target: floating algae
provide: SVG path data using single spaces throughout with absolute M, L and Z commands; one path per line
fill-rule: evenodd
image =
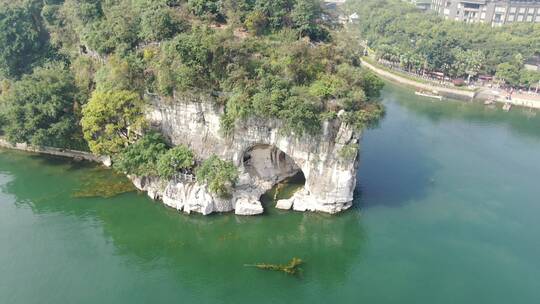
M 243 266 L 248 267 L 255 267 L 263 270 L 280 271 L 290 275 L 296 275 L 303 270 L 299 267 L 303 264 L 303 262 L 300 258 L 294 257 L 289 261 L 289 263 L 284 265 L 280 264 L 266 264 L 262 263 L 258 264 L 247 264 Z
M 90 174 L 85 177 L 81 184 L 81 187 L 73 193 L 72 197 L 77 198 L 95 198 L 93 197 L 110 198 L 125 193 L 134 191 L 135 189 L 131 181 L 124 176 L 111 171 L 112 170 L 106 170 L 100 169 L 95 172 L 95 174 Z
M 219 237 L 218 240 L 222 242 L 224 241 L 237 240 L 239 239 L 239 236 L 230 232 Z

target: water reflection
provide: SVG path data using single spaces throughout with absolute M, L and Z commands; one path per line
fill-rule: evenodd
M 383 94 L 383 98 L 387 104 L 395 102 L 399 103 L 399 105 L 416 114 L 421 118 L 423 117 L 437 123 L 444 121 L 455 120 L 478 124 L 499 125 L 497 126 L 506 125 L 514 131 L 524 135 L 540 138 L 540 110 L 536 110 L 517 107 L 513 107 L 510 112 L 504 112 L 499 105 L 495 108 L 486 106 L 477 102 L 472 103 L 448 100 L 441 102 L 417 97 L 412 91 L 391 83 L 387 83 Z
M 425 144 L 422 133 L 417 124 L 405 115 L 398 104 L 394 102 L 385 102 L 387 114 L 393 118 L 381 121 L 381 128 L 366 132 L 361 143 L 360 166 L 358 174 L 358 181 L 356 191 L 356 205 L 366 208 L 378 206 L 399 207 L 409 202 L 423 199 L 435 183 L 434 174 L 440 167 L 438 163 L 428 155 L 429 151 Z
M 111 174 L 109 170 L 97 169 L 88 164 L 58 163 L 54 160 L 10 152 L 0 163 L 5 170 L 13 173 L 14 178 L 3 186 L 3 192 L 13 194 L 21 207 L 29 207 L 36 215 L 61 214 L 91 220 L 92 224 L 98 223 L 102 228 L 105 239 L 112 240 L 117 254 L 124 256 L 133 264 L 149 271 L 164 264 L 168 272 L 185 285 L 210 284 L 247 284 L 253 280 L 269 280 L 279 282 L 287 282 L 291 279 L 279 273 L 270 273 L 242 266 L 259 262 L 284 263 L 293 257 L 299 257 L 306 261 L 304 277 L 296 283 L 301 285 L 307 282 L 327 287 L 340 285 L 346 280 L 350 269 L 361 257 L 362 248 L 366 238 L 358 210 L 335 217 L 326 215 L 285 212 L 272 212 L 262 217 L 240 217 L 230 214 L 203 217 L 199 215 L 186 216 L 149 200 L 142 194 L 130 193 L 107 199 L 95 198 L 79 199 L 73 198 L 72 194 L 89 176 Z M 78 170 L 68 170 L 74 167 Z
M 387 118 L 383 119 L 380 128 L 366 132 L 361 143 L 361 159 L 355 198 L 356 204 L 364 208 L 379 206 L 392 207 L 399 207 L 410 202 L 423 200 L 438 183 L 436 176 L 442 165 L 432 151 L 441 143 L 444 136 L 448 141 L 457 139 L 461 143 L 469 146 L 456 146 L 452 149 L 476 149 L 481 146 L 475 146 L 475 140 L 489 141 L 485 138 L 479 139 L 474 136 L 496 136 L 485 132 L 475 132 L 475 134 L 460 134 L 461 131 L 465 132 L 475 130 L 471 125 L 495 127 L 507 126 L 510 130 L 526 135 L 534 140 L 540 140 L 540 116 L 531 117 L 530 110 L 516 108 L 510 113 L 497 109 L 491 109 L 477 103 L 469 103 L 456 101 L 434 102 L 427 99 L 419 99 L 412 91 L 404 89 L 388 82 L 382 96 L 387 112 Z M 497 151 L 477 151 L 487 157 Z M 499 140 L 505 139 L 504 134 L 497 134 Z M 495 142 L 492 147 L 498 147 Z

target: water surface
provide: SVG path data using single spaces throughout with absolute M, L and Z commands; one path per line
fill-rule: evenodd
M 5 303 L 271 303 L 520 303 L 540 303 L 540 117 L 516 108 L 508 113 L 478 105 L 455 102 L 433 102 L 415 96 L 412 92 L 390 85 L 385 88 L 383 98 L 388 112 L 379 129 L 367 131 L 361 145 L 361 165 L 354 209 L 338 216 L 269 210 L 263 217 L 238 217 L 233 215 L 185 216 L 133 192 L 110 198 L 77 198 L 76 193 L 93 181 L 105 178 L 116 179 L 110 172 L 87 164 L 8 151 L 0 152 L 0 302 Z M 291 257 L 299 257 L 306 261 L 302 276 L 297 277 L 242 266 L 259 262 L 286 263 Z

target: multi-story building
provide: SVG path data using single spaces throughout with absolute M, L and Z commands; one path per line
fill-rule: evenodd
M 428 10 L 430 9 L 432 0 L 404 0 L 413 4 L 417 7 L 422 10 Z
M 472 23 L 487 23 L 496 26 L 508 23 L 517 22 L 540 22 L 540 0 L 432 0 L 431 9 L 437 12 L 442 16 L 447 19 Z

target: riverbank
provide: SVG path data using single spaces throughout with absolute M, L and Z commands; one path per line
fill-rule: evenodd
M 540 109 L 540 98 L 531 95 L 516 93 L 513 94 L 510 100 L 506 99 L 507 92 L 497 89 L 483 88 L 473 91 L 462 90 L 455 88 L 449 88 L 426 83 L 415 80 L 402 76 L 397 73 L 378 66 L 374 63 L 369 62 L 364 58 L 360 58 L 361 61 L 364 66 L 384 79 L 398 83 L 418 90 L 422 90 L 432 92 L 436 91 L 440 95 L 447 98 L 455 99 L 465 101 L 471 101 L 475 100 L 483 102 L 489 100 L 493 100 L 499 103 L 509 103 L 515 106 L 528 107 L 526 108 Z
M 468 101 L 472 101 L 476 96 L 476 92 L 450 88 L 436 86 L 406 78 L 397 74 L 376 66 L 363 58 L 361 58 L 362 65 L 378 75 L 388 80 L 392 81 L 411 87 L 415 89 L 423 90 L 432 92 L 435 91 L 440 95 L 444 97 L 461 100 Z
M 0 148 L 3 148 L 42 154 L 71 158 L 77 160 L 83 160 L 100 163 L 106 166 L 110 166 L 111 162 L 110 157 L 104 156 L 97 156 L 89 152 L 75 150 L 65 149 L 50 147 L 38 147 L 30 145 L 26 143 L 19 143 L 13 144 L 4 139 L 0 138 Z

